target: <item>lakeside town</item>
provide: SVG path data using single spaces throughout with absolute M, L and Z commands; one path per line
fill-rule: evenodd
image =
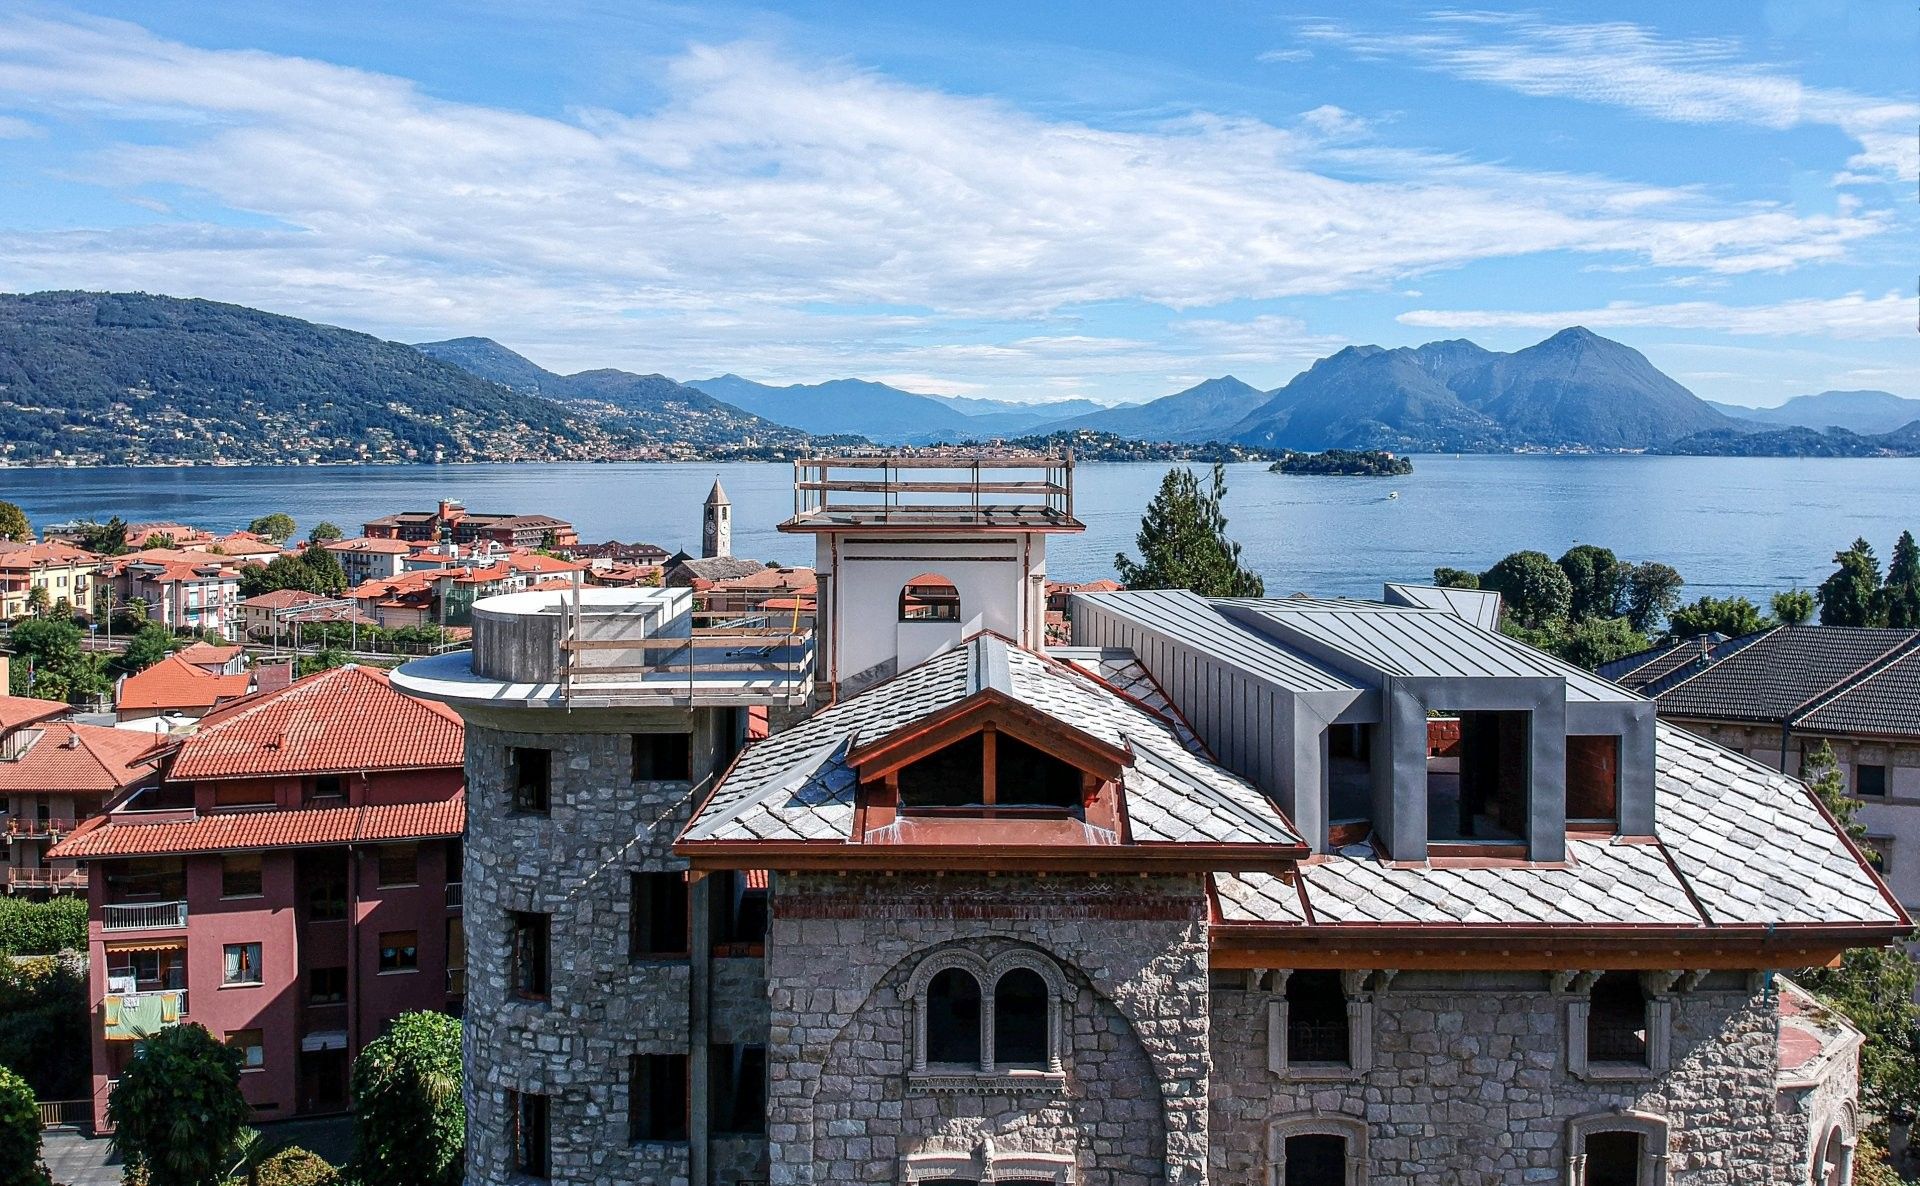
M 763 1182 L 779 1157 L 847 1166 L 923 1157 L 869 1135 L 790 1137 L 820 1105 L 785 1089 L 802 1065 L 843 1077 L 849 1107 L 897 1073 L 929 1086 L 928 1132 L 964 1122 L 968 1097 L 1011 1109 L 1077 1081 L 1063 1133 L 1101 1122 L 1081 1113 L 1196 1051 L 1194 1037 L 1142 1028 L 1154 1010 L 1211 1014 L 1214 1075 L 1308 1098 L 1417 1081 L 1431 1108 L 1474 1105 L 1497 1127 L 1556 1134 L 1566 1107 L 1618 1102 L 1574 1124 L 1586 1164 L 1632 1166 L 1669 1141 L 1676 1166 L 1745 1157 L 1838 1170 L 1905 1161 L 1915 974 L 1898 946 L 1920 892 L 1905 802 L 1920 793 L 1920 551 L 1904 536 L 1885 575 L 1848 560 L 1816 593 L 1678 603 L 1679 580 L 1592 547 L 1386 586 L 1379 601 L 1267 598 L 1223 531 L 1196 538 L 1183 525 L 1217 520 L 1223 490 L 1175 468 L 1141 521 L 1144 552 L 1114 579 L 1055 580 L 1044 540 L 1073 531 L 1071 456 L 818 458 L 799 465 L 791 531 L 816 537 L 820 567 L 774 566 L 732 555 L 733 507 L 723 488 L 661 520 L 699 526 L 698 547 L 581 540 L 572 524 L 536 510 L 471 511 L 452 498 L 341 528 L 268 512 L 237 531 L 176 522 L 33 523 L 0 505 L 0 588 L 12 694 L 0 699 L 9 998 L 46 1024 L 0 1039 L 0 1062 L 26 1077 L 68 1182 L 112 1181 L 128 1149 L 156 1158 L 179 1137 L 130 1124 L 147 1046 L 230 1084 L 227 1115 L 194 1141 L 291 1131 L 316 1149 L 253 1136 L 271 1182 L 574 1179 L 616 1147 L 625 1181 Z M 1283 1142 L 1291 1165 L 1427 1164 L 1441 1130 L 1316 1109 Z M 1169 980 L 1085 962 L 1173 941 L 1198 903 L 1212 971 Z M 1192 1157 L 1232 1181 L 1245 1115 L 1220 1085 L 1207 1103 L 1214 1135 Z M 1582 667 L 1555 656 L 1600 620 L 1647 645 Z M 1137 1102 L 1117 1155 L 1153 1163 L 1178 1148 Z M 434 1143 L 394 1150 L 391 1126 L 446 1110 Z M 967 1153 L 1004 1177 L 1077 1154 Z M 803 988 L 821 976 L 854 994 L 919 992 L 907 1030 L 899 1006 Z M 951 934 L 924 963 L 883 954 L 913 931 Z M 554 1008 L 607 982 L 629 986 L 613 1012 Z M 1510 1147 L 1515 1171 L 1569 1155 L 1558 1139 Z M 1707 1137 L 1741 1115 L 1765 1118 L 1735 1155 Z M 1089 1058 L 1112 1025 L 1144 1045 L 1116 1064 Z M 1300 702 L 1245 733 L 1238 714 L 1278 696 Z M 987 784 L 968 790 L 962 765 L 985 744 Z M 997 1021 L 968 1037 L 969 1026 L 994 982 Z M 431 1088 L 433 1060 L 465 1086 Z

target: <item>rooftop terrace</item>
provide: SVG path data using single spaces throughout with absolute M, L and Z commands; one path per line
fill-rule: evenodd
M 782 531 L 800 533 L 828 531 L 947 531 L 959 528 L 1013 529 L 1048 532 L 1078 532 L 1084 527 L 1073 515 L 1072 474 L 1074 462 L 1070 451 L 1064 455 L 932 455 L 814 458 L 795 461 L 795 515 L 779 527 Z

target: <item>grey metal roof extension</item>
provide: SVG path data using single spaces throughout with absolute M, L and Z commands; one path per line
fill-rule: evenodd
M 683 834 L 683 840 L 852 840 L 856 779 L 845 758 L 850 750 L 991 688 L 1070 727 L 1135 755 L 1120 782 L 1134 842 L 1299 845 L 1301 840 L 1283 814 L 1251 784 L 1196 755 L 1174 723 L 1075 668 L 1015 647 L 997 636 L 984 634 L 748 749 Z
M 1384 599 L 1387 603 L 1440 610 L 1452 613 L 1485 630 L 1498 630 L 1502 602 L 1499 594 L 1488 590 L 1454 588 L 1389 582 L 1384 585 Z
M 1301 653 L 1223 616 L 1211 601 L 1184 590 L 1145 590 L 1114 593 L 1075 594 L 1171 639 L 1204 651 L 1215 659 L 1287 689 L 1306 692 L 1359 690 L 1359 685 Z
M 1825 820 L 1803 784 L 1664 723 L 1657 727 L 1657 843 L 1572 839 L 1565 866 L 1394 867 L 1376 857 L 1329 855 L 1301 864 L 1299 889 L 1264 873 L 1216 874 L 1214 879 L 1223 922 L 1306 925 L 1448 923 L 1452 924 L 1661 925 L 1700 926 L 1817 923 L 1895 924 L 1900 916 L 1860 861 Z

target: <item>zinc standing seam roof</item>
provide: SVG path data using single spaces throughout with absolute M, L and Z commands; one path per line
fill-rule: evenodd
M 1314 660 L 1223 617 L 1210 601 L 1185 590 L 1153 590 L 1078 595 L 1137 623 L 1249 673 L 1295 691 L 1358 691 L 1358 685 Z
M 1281 812 L 1252 785 L 1194 754 L 1174 724 L 1068 665 L 1047 660 L 990 635 L 979 635 L 960 646 L 750 748 L 683 833 L 683 840 L 850 840 L 857 779 L 845 760 L 849 751 L 991 687 L 1081 732 L 1135 754 L 1120 780 L 1134 842 L 1300 844 L 1299 838 Z

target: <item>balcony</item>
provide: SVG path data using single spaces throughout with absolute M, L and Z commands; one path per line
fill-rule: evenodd
M 75 830 L 76 822 L 69 818 L 38 818 L 11 816 L 5 821 L 4 834 L 9 840 L 32 839 L 56 839 Z
M 6 886 L 9 892 L 44 890 L 55 892 L 84 892 L 88 884 L 87 873 L 81 869 L 60 869 L 41 867 L 8 867 L 6 873 Z
M 104 1027 L 106 1040 L 134 1040 L 182 1020 L 187 1014 L 187 990 L 162 990 L 158 991 L 106 995 L 104 1002 Z
M 445 883 L 445 899 L 447 910 L 460 910 L 463 905 L 463 885 L 460 881 Z
M 102 907 L 102 930 L 111 932 L 137 930 L 177 928 L 187 926 L 187 902 L 181 901 L 148 903 L 107 905 Z

